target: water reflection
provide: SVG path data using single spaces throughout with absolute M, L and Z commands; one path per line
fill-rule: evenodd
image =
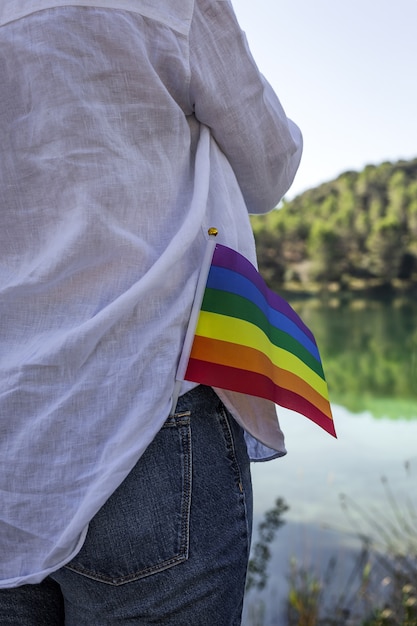
M 408 418 L 417 416 L 417 304 L 409 300 L 396 300 L 389 302 L 373 301 L 354 301 L 345 305 L 335 301 L 334 306 L 326 306 L 317 301 L 309 301 L 295 305 L 298 311 L 315 334 L 322 356 L 332 402 L 345 406 L 352 412 L 369 411 L 376 417 Z
M 288 588 L 287 576 L 291 557 L 322 572 L 327 566 L 330 558 L 336 557 L 339 563 L 336 584 L 341 587 L 343 577 L 348 576 L 360 545 L 357 534 L 341 505 L 340 496 L 345 493 L 350 500 L 372 515 L 389 515 L 386 492 L 380 479 L 387 477 L 400 507 L 417 491 L 417 306 L 414 302 L 370 303 L 356 303 L 326 307 L 317 302 L 300 302 L 294 306 L 315 334 L 322 356 L 329 387 L 338 440 L 333 439 L 306 418 L 287 410 L 277 409 L 285 435 L 288 455 L 282 459 L 253 466 L 255 525 L 273 504 L 276 497 L 283 497 L 291 509 L 285 515 L 286 524 L 278 533 L 273 546 L 269 585 L 263 593 L 267 608 L 265 624 L 286 625 L 281 610 Z M 363 532 L 373 530 L 365 525 Z
M 279 410 L 280 420 L 286 435 L 288 456 L 272 462 L 253 466 L 255 525 L 262 519 L 263 513 L 271 507 L 276 497 L 283 497 L 291 509 L 284 516 L 286 524 L 279 530 L 272 546 L 272 557 L 269 569 L 270 579 L 267 588 L 259 595 L 252 593 L 249 599 L 251 604 L 258 598 L 265 602 L 266 612 L 264 626 L 286 626 L 283 608 L 289 590 L 288 577 L 291 559 L 295 558 L 297 562 L 323 576 L 332 558 L 337 558 L 337 566 L 329 593 L 341 591 L 351 576 L 361 545 L 357 532 L 372 534 L 374 528 L 353 509 L 351 517 L 347 516 L 341 505 L 341 495 L 346 494 L 350 501 L 376 519 L 388 519 L 391 513 L 382 478 L 387 477 L 401 509 L 409 499 L 413 500 L 417 485 L 417 413 L 412 420 L 375 419 L 370 413 L 353 414 L 343 407 L 334 405 L 333 412 L 339 439 L 333 439 L 308 420 L 289 411 Z M 245 614 L 244 626 L 254 626 Z

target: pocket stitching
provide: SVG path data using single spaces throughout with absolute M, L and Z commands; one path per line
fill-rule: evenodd
M 191 412 L 187 411 L 170 416 L 162 428 L 178 427 L 183 453 L 182 480 L 182 493 L 180 511 L 180 540 L 177 554 L 168 559 L 126 575 L 117 577 L 108 576 L 88 568 L 84 568 L 81 564 L 74 564 L 68 563 L 65 568 L 85 577 L 100 582 L 114 586 L 118 586 L 135 581 L 165 570 L 187 560 L 189 556 L 190 528 L 192 477 L 192 445 L 190 420 Z

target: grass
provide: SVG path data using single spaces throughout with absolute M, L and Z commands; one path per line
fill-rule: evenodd
M 400 502 L 387 477 L 382 477 L 382 482 L 385 494 L 384 510 L 361 507 L 346 494 L 341 496 L 341 504 L 350 527 L 361 542 L 361 547 L 351 572 L 342 589 L 335 588 L 336 570 L 339 566 L 336 558 L 331 558 L 324 574 L 318 573 L 313 567 L 305 568 L 294 559 L 290 561 L 288 574 L 289 590 L 286 602 L 287 626 L 417 626 L 417 510 L 412 489 Z M 283 516 L 288 509 L 288 505 L 279 498 L 271 510 L 266 513 L 259 527 L 259 538 L 253 549 L 253 555 L 249 569 L 248 590 L 252 588 L 264 589 L 268 581 L 268 565 L 271 554 L 271 545 L 277 531 L 284 522 Z M 266 612 L 264 602 L 260 600 L 249 607 L 250 626 L 264 626 Z M 413 479 L 410 463 L 405 462 L 404 467 L 408 478 Z M 272 626 L 285 626 L 277 622 Z

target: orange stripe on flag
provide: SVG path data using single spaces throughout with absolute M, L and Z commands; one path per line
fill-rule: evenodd
M 332 419 L 329 402 L 306 382 L 295 374 L 284 369 L 278 367 L 271 362 L 265 354 L 253 348 L 223 341 L 195 335 L 194 342 L 190 357 L 199 360 L 249 371 L 264 375 L 271 379 L 274 384 L 281 388 L 286 389 L 306 398 L 310 403 L 318 408 L 323 414 Z

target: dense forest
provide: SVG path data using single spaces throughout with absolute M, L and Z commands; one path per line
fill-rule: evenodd
M 284 200 L 277 209 L 266 215 L 253 217 L 252 222 L 257 246 L 259 266 L 264 277 L 271 286 L 289 289 L 310 290 L 313 285 L 347 290 L 372 285 L 386 288 L 400 285 L 417 286 L 417 158 L 410 161 L 386 162 L 379 165 L 368 165 L 361 172 L 347 171 L 334 180 L 307 191 L 289 201 Z

